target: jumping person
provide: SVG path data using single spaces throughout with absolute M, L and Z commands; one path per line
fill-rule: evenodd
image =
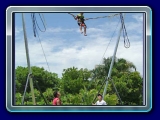
M 76 21 L 77 19 L 77 22 L 80 28 L 80 32 L 83 33 L 82 28 L 83 26 L 84 28 L 84 36 L 87 36 L 86 31 L 87 26 L 86 25 L 84 21 L 88 19 L 85 19 L 82 12 L 76 16 L 75 19 Z
M 60 94 L 61 96 L 60 92 L 56 91 L 54 93 L 54 98 L 52 104 L 55 105 L 62 105 L 60 98 Z
M 94 104 L 94 103 L 91 105 L 107 105 L 106 102 L 101 98 L 103 98 L 101 94 L 98 94 L 97 97 L 98 97 L 98 101 Z

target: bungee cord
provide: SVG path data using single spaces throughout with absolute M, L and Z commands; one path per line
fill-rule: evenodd
M 127 33 L 124 22 L 124 19 L 122 13 L 120 13 L 121 22 L 123 30 L 124 43 L 124 47 L 127 48 L 131 47 L 130 46 L 130 44 Z
M 43 18 L 41 16 L 39 12 L 39 16 L 40 16 L 42 22 L 44 27 L 44 30 L 41 30 L 38 24 L 35 13 L 31 13 L 32 24 L 33 23 L 33 32 L 34 32 L 34 35 L 36 37 L 36 29 L 37 29 L 37 27 L 38 27 L 38 28 L 41 32 L 45 32 L 46 30 L 45 22 L 44 19 L 43 19 L 45 17 L 43 16 Z M 38 26 L 36 27 L 36 26 Z
M 106 18 L 110 18 L 116 16 L 120 15 L 118 14 L 120 13 L 112 15 L 111 15 L 99 17 L 91 18 L 86 18 L 85 20 L 93 19 Z M 67 13 L 73 16 L 73 17 L 77 17 L 73 14 L 71 13 Z
M 45 54 L 41 41 L 36 27 L 36 24 L 41 32 L 45 32 L 46 31 L 45 22 L 44 23 L 45 20 L 43 15 L 43 21 L 41 16 L 39 12 L 39 15 L 40 17 L 42 22 L 45 29 L 44 31 L 40 29 L 40 28 L 36 19 L 35 13 L 31 13 L 31 16 L 33 24 L 33 28 L 34 36 L 36 37 L 37 34 L 38 36 L 38 38 L 43 52 L 43 54 L 45 58 L 49 71 L 50 71 L 50 68 Z
M 102 61 L 101 59 L 99 66 L 103 61 L 103 59 L 108 48 L 110 44 L 115 33 L 117 29 L 120 21 L 119 19 L 119 22 L 118 22 L 116 27 L 109 42 L 104 53 L 102 57 Z

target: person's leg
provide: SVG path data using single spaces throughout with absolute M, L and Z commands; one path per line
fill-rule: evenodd
M 80 32 L 83 33 L 81 24 L 80 27 Z
M 78 22 L 79 28 L 81 33 L 83 33 L 81 24 L 79 23 Z
M 86 31 L 86 25 L 84 25 L 84 35 L 87 36 Z

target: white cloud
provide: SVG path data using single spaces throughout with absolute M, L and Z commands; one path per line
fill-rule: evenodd
M 133 34 L 138 34 L 136 33 L 143 35 L 143 24 L 141 22 L 137 23 L 133 22 L 129 22 L 125 23 L 125 24 L 127 32 L 128 34 L 129 32 Z
M 91 28 L 91 27 L 87 29 L 87 32 L 88 34 L 92 33 L 96 33 L 103 32 L 103 30 L 101 29 L 95 28 Z
M 15 36 L 17 36 L 22 32 L 23 28 L 15 27 Z
M 135 14 L 131 16 L 139 22 L 142 22 L 143 20 L 143 15 L 141 14 Z
M 61 78 L 62 71 L 67 68 L 75 66 L 75 67 L 92 69 L 96 66 L 95 65 L 99 64 L 105 51 L 110 39 L 117 24 L 116 22 L 110 22 L 112 23 L 107 23 L 102 26 L 100 25 L 96 27 L 98 28 L 88 28 L 87 30 L 88 36 L 83 36 L 76 38 L 70 37 L 71 40 L 72 38 L 72 43 L 69 42 L 69 39 L 66 39 L 61 36 L 58 37 L 60 38 L 54 38 L 54 39 L 48 36 L 52 34 L 52 32 L 59 32 L 63 31 L 68 32 L 78 31 L 79 29 L 73 29 L 51 28 L 47 28 L 47 31 L 41 37 L 42 43 L 49 65 L 51 71 L 57 73 Z M 143 62 L 142 40 L 142 36 L 140 36 L 136 33 L 142 34 L 141 31 L 137 32 L 137 29 L 142 27 L 142 25 L 140 21 L 137 22 L 139 23 L 126 23 L 128 35 L 130 42 L 131 45 L 129 49 L 124 48 L 123 38 L 121 36 L 121 38 L 117 52 L 116 56 L 119 58 L 119 57 L 124 58 L 132 62 L 136 65 L 138 71 L 142 74 Z M 30 54 L 31 66 L 36 66 L 43 67 L 48 70 L 47 64 L 40 44 L 35 38 L 31 37 L 29 37 L 29 50 Z M 16 66 L 27 66 L 26 56 L 25 51 L 24 41 L 19 41 L 20 37 L 17 37 L 16 40 Z M 112 38 L 113 39 L 110 44 L 106 52 L 105 57 L 109 57 L 113 55 L 114 50 L 117 38 L 117 35 Z M 113 27 L 108 28 L 111 25 L 115 26 Z M 18 28 L 17 32 L 18 34 L 19 30 Z M 138 19 L 140 18 L 133 16 Z M 22 39 L 24 37 L 22 36 L 21 36 Z
M 76 29 L 64 29 L 60 27 L 56 28 L 47 28 L 46 32 L 47 32 L 51 33 L 49 32 L 53 33 L 64 32 L 71 32 L 75 30 Z

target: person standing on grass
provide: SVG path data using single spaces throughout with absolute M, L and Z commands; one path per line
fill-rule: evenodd
M 92 105 L 107 105 L 107 103 L 101 98 L 103 98 L 101 94 L 98 94 L 97 97 L 98 97 L 98 101 L 94 104 L 93 102 Z
M 60 92 L 56 91 L 54 93 L 54 98 L 52 104 L 55 105 L 62 105 L 60 98 L 61 95 Z

